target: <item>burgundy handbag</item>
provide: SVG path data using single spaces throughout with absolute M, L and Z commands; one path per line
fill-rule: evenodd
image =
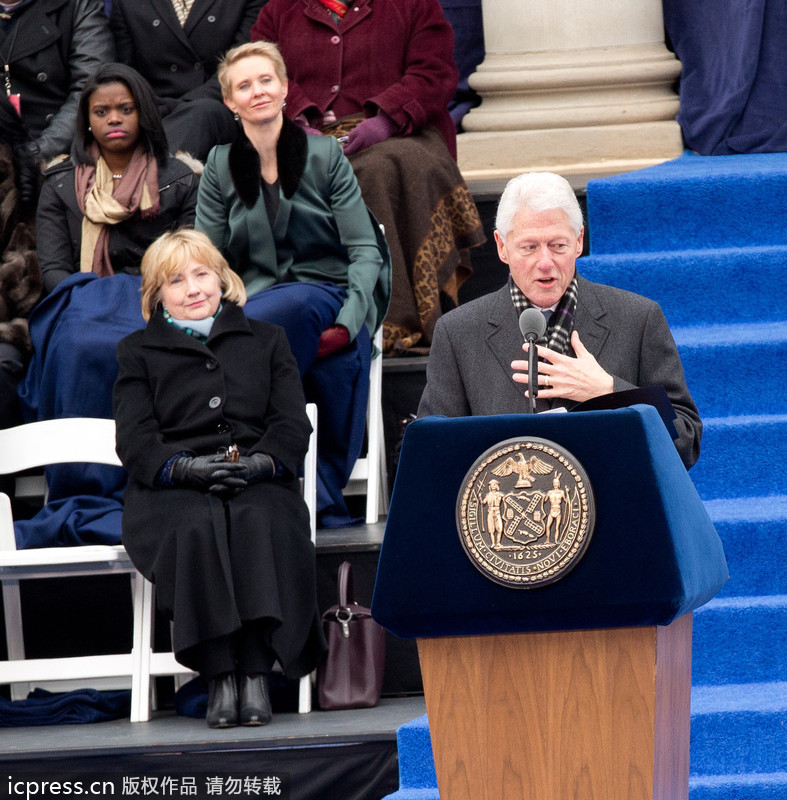
M 385 630 L 372 619 L 370 610 L 354 602 L 352 571 L 350 562 L 345 561 L 339 566 L 338 579 L 339 602 L 323 613 L 322 622 L 328 648 L 326 655 L 318 671 L 318 697 L 320 708 L 324 710 L 333 710 L 372 707 L 379 702 L 382 687 L 385 655 Z

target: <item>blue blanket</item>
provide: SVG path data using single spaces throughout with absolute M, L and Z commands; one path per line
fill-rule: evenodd
M 145 325 L 140 310 L 140 278 L 123 274 L 101 279 L 93 274 L 75 274 L 65 280 L 31 312 L 29 322 L 34 354 L 18 393 L 25 422 L 55 418 L 84 416 L 112 418 L 112 389 L 117 376 L 116 348 L 121 338 Z M 363 444 L 370 355 L 369 337 L 364 329 L 352 347 L 310 364 L 314 356 L 301 341 L 305 331 L 286 327 L 303 374 L 307 396 L 318 404 L 320 439 L 318 449 L 318 509 L 322 526 L 332 526 L 352 523 L 341 492 Z M 70 464 L 46 468 L 50 492 L 48 505 L 32 519 L 16 522 L 17 545 L 21 548 L 84 544 L 117 544 L 121 537 L 122 494 L 128 476 L 121 468 L 98 465 Z M 343 296 L 336 287 L 315 287 L 315 291 L 322 289 L 323 311 L 331 323 Z M 258 295 L 250 299 L 246 311 L 251 318 L 271 319 Z M 318 313 L 314 325 L 321 330 L 326 326 Z M 275 289 L 262 294 L 277 296 Z
M 102 692 L 92 689 L 85 689 L 59 694 L 54 694 L 42 689 L 34 689 L 25 700 L 11 701 L 0 697 L 0 727 L 13 727 L 60 724 L 93 723 L 121 718 L 130 715 L 130 690 Z

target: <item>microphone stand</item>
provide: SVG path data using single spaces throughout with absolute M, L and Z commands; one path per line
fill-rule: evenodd
M 527 336 L 528 346 L 528 389 L 530 413 L 536 414 L 536 400 L 538 393 L 538 379 L 537 368 L 538 350 L 535 342 L 537 337 L 533 334 Z

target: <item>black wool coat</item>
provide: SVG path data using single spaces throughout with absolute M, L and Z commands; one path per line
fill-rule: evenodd
M 233 46 L 249 41 L 251 28 L 265 0 L 195 0 L 185 24 L 181 26 L 170 0 L 113 0 L 110 15 L 110 26 L 116 43 L 118 60 L 133 67 L 146 77 L 159 97 L 186 100 L 205 98 L 221 101 L 221 92 L 215 75 L 219 58 Z
M 315 553 L 310 537 L 308 514 L 295 477 L 306 452 L 310 430 L 298 370 L 281 327 L 247 319 L 239 307 L 226 301 L 205 344 L 166 322 L 159 307 L 147 327 L 124 338 L 118 348 L 119 375 L 114 390 L 117 451 L 131 478 L 124 497 L 122 541 L 138 569 L 156 584 L 158 607 L 173 620 L 173 646 L 179 662 L 196 668 L 192 649 L 199 643 L 236 632 L 244 621 L 261 620 L 268 641 L 288 677 L 299 677 L 313 670 L 324 647 L 316 602 Z M 252 485 L 230 498 L 187 488 L 158 488 L 154 482 L 163 464 L 176 453 L 207 454 L 237 443 L 242 456 L 261 451 L 270 454 L 284 467 L 284 477 Z
M 84 81 L 102 64 L 113 61 L 115 56 L 114 44 L 101 0 L 36 0 L 16 13 L 14 23 L 7 33 L 0 32 L 0 58 L 8 64 L 12 93 L 21 95 L 21 117 L 27 131 L 37 143 L 45 160 L 70 151 L 75 125 L 78 101 Z

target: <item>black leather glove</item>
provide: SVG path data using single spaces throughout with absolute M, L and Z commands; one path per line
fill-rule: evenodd
M 192 457 L 186 456 L 177 459 L 174 463 L 171 470 L 171 477 L 174 484 L 216 492 L 229 488 L 244 488 L 230 486 L 225 484 L 231 473 L 239 471 L 237 463 L 225 462 L 223 456 L 219 454 Z
M 241 456 L 238 463 L 243 469 L 238 471 L 237 476 L 242 478 L 250 483 L 268 480 L 274 477 L 276 470 L 276 466 L 273 458 L 269 455 L 262 453 L 256 453 L 249 456 Z

